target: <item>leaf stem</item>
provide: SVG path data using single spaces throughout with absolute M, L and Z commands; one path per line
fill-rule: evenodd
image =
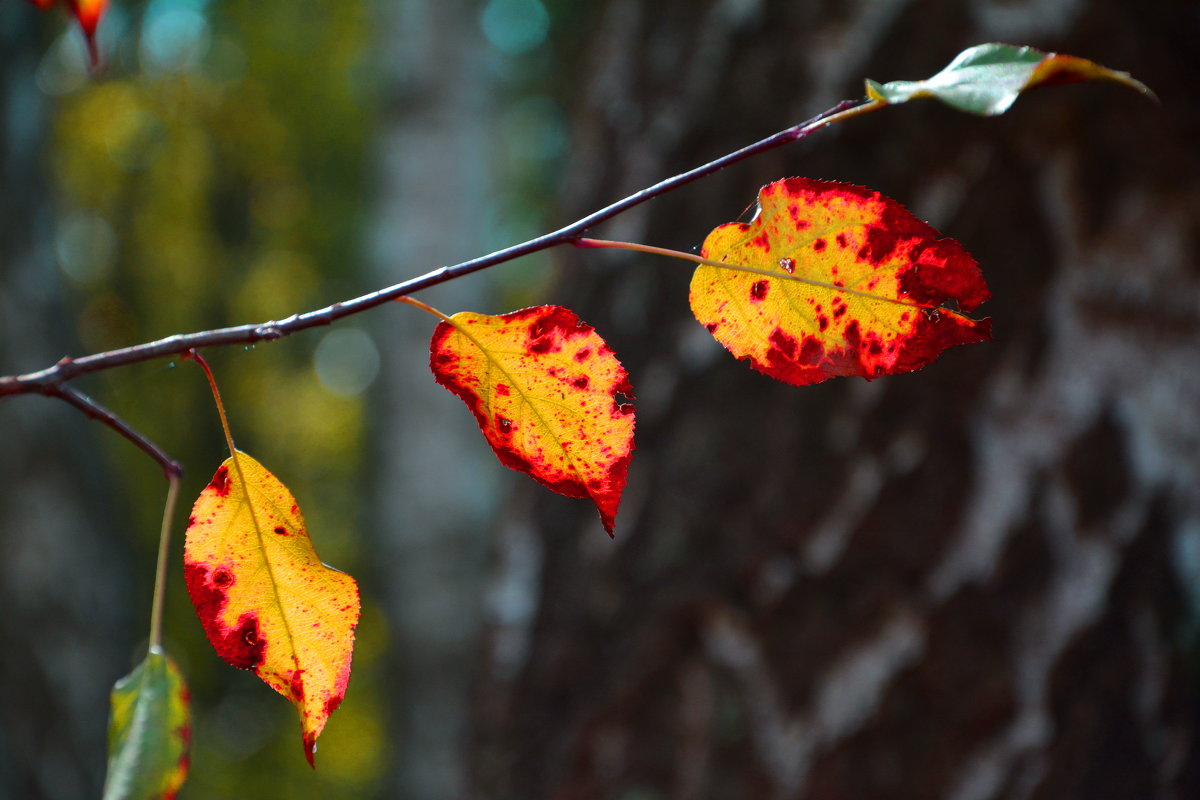
M 445 322 L 453 326 L 458 327 L 450 317 L 437 309 L 423 302 L 408 296 L 396 297 L 397 302 L 402 302 L 425 311 Z
M 156 574 L 151 611 L 149 649 L 151 653 L 161 650 L 162 644 L 162 623 L 166 581 L 168 572 L 170 532 L 181 480 L 178 475 L 168 474 L 168 490 L 160 532 L 159 547 L 157 558 Z
M 212 371 L 206 361 L 196 350 L 192 349 L 187 352 L 184 357 L 193 360 L 204 370 L 213 395 L 226 440 L 231 456 L 236 455 L 236 450 L 222 399 Z

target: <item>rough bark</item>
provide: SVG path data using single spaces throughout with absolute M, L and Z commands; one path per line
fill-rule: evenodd
M 863 183 L 897 198 L 977 255 L 993 288 L 994 342 L 952 351 L 921 373 L 870 382 L 842 379 L 802 390 L 774 384 L 724 355 L 685 309 L 689 269 L 623 255 L 565 254 L 564 300 L 606 336 L 631 372 L 638 397 L 638 450 L 613 543 L 583 504 L 521 489 L 498 529 L 492 602 L 476 694 L 471 786 L 480 797 L 1071 798 L 1192 797 L 1200 790 L 1194 661 L 1200 557 L 1200 279 L 1198 115 L 1190 90 L 1197 77 L 1198 21 L 1191 3 L 959 2 L 615 2 L 599 8 L 579 60 L 573 164 L 564 218 L 859 94 L 863 76 L 882 80 L 928 76 L 968 44 L 1005 39 L 1084 56 L 1135 74 L 1159 91 L 1161 107 L 1107 86 L 1048 89 L 1029 96 L 1000 120 L 977 120 L 930 104 L 889 110 L 712 178 L 596 233 L 686 249 L 745 208 L 762 182 L 794 173 Z

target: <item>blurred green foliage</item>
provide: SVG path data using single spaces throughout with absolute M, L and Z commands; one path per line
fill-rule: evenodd
M 369 62 L 372 31 L 364 3 L 266 0 L 154 0 L 143 5 L 118 5 L 107 22 L 107 75 L 87 81 L 76 49 L 55 47 L 38 76 L 43 89 L 60 96 L 52 150 L 61 206 L 55 248 L 59 264 L 78 291 L 77 335 L 85 351 L 98 351 L 177 333 L 288 316 L 365 290 L 358 244 L 369 200 L 364 164 L 377 107 Z M 304 763 L 295 710 L 252 676 L 233 673 L 208 648 L 179 578 L 180 534 L 175 540 L 166 629 L 167 644 L 191 683 L 196 715 L 192 771 L 182 797 L 317 797 L 374 794 L 384 770 L 384 726 L 378 674 L 387 633 L 379 612 L 366 608 L 360 628 L 351 690 L 322 737 L 315 776 Z M 332 329 L 300 335 L 285 347 L 207 352 L 225 395 L 237 444 L 266 463 L 297 494 L 323 560 L 356 575 L 363 563 L 361 524 L 364 410 L 361 394 L 379 360 L 369 336 L 344 337 L 352 325 L 338 326 L 331 363 L 365 362 L 359 371 L 314 374 L 313 358 Z M 106 373 L 90 381 L 89 389 L 190 468 L 184 487 L 185 506 L 225 456 L 219 426 L 200 371 L 191 365 L 155 363 Z M 123 439 L 105 437 L 120 498 L 150 563 L 165 486 L 153 466 L 140 463 Z M 149 603 L 152 568 L 139 594 Z
M 50 159 L 59 193 L 54 251 L 78 309 L 72 321 L 82 352 L 96 352 L 181 333 L 288 316 L 378 288 L 364 262 L 367 223 L 372 213 L 372 147 L 385 121 L 377 7 L 355 0 L 151 0 L 115 4 L 100 29 L 106 73 L 90 78 L 73 29 L 48 50 L 36 77 L 40 89 L 57 100 Z M 211 652 L 184 590 L 179 557 L 186 510 L 226 454 L 215 410 L 200 369 L 185 361 L 138 364 L 83 379 L 79 384 L 187 467 L 173 545 L 165 624 L 166 645 L 190 683 L 195 719 L 191 773 L 180 797 L 384 797 L 389 757 L 388 619 L 372 595 L 371 537 L 363 534 L 372 509 L 365 493 L 372 424 L 364 397 L 385 354 L 363 319 L 291 336 L 281 345 L 206 351 L 223 393 L 237 445 L 263 462 L 298 497 L 321 559 L 360 578 L 364 601 L 349 692 L 319 741 L 316 774 L 304 764 L 298 719 L 292 706 L 250 675 L 234 673 Z M 476 25 L 462 34 L 484 43 L 480 82 L 494 92 L 494 115 L 484 121 L 493 151 L 485 153 L 493 212 L 477 222 L 489 247 L 502 247 L 546 231 L 562 176 L 567 150 L 560 51 L 563 30 L 580 30 L 574 4 L 538 0 L 489 0 L 473 4 Z M 159 518 L 166 487 L 158 470 L 121 438 L 102 436 L 116 505 L 128 518 L 127 531 L 144 554 L 135 594 L 149 605 Z M 552 254 L 542 253 L 483 275 L 502 311 L 549 300 Z M 130 631 L 130 666 L 143 656 L 139 624 Z M 434 265 L 411 265 L 398 258 L 397 281 Z

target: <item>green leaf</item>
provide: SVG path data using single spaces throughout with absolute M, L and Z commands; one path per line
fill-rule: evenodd
M 111 696 L 111 716 L 109 732 L 109 762 L 103 800 L 139 800 L 174 798 L 186 778 L 191 727 L 188 694 L 183 678 L 172 660 L 160 649 L 152 648 L 146 659 L 130 674 L 117 682 Z
M 1154 94 L 1149 88 L 1126 73 L 1111 70 L 1085 59 L 1001 43 L 991 43 L 972 47 L 962 52 L 945 68 L 925 81 L 897 81 L 881 84 L 868 79 L 866 83 L 868 99 L 896 105 L 918 97 L 934 97 L 962 111 L 980 115 L 997 115 L 1005 112 L 1022 92 L 1037 86 L 1093 80 L 1106 80 L 1123 84 L 1153 98 Z

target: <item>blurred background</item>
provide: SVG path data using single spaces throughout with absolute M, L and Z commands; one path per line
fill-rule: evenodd
M 385 308 L 264 346 L 209 351 L 240 447 L 267 464 L 298 496 L 322 559 L 358 577 L 365 596 L 349 693 L 322 736 L 315 774 L 304 763 L 294 709 L 251 675 L 231 670 L 210 651 L 185 594 L 175 538 L 165 638 L 190 683 L 195 717 L 191 774 L 181 798 L 1042 798 L 1189 798 L 1200 792 L 1198 661 L 1200 622 L 1200 178 L 1200 10 L 1189 0 L 1100 3 L 1054 0 L 796 2 L 792 0 L 442 0 L 161 0 L 116 2 L 100 27 L 104 74 L 89 78 L 81 39 L 64 15 L 5 0 L 0 3 L 0 375 L 41 369 L 58 359 L 211 327 L 285 317 L 517 242 L 861 94 L 861 81 L 925 78 L 969 44 L 1005 40 L 1083 56 L 1132 73 L 1159 92 L 1161 106 L 1110 84 L 1043 89 L 995 121 L 967 117 L 927 102 L 869 115 L 726 171 L 604 224 L 594 234 L 690 250 L 717 224 L 740 217 L 764 182 L 795 174 L 862 183 L 896 198 L 976 254 L 993 289 L 994 342 L 950 351 L 920 374 L 788 388 L 733 362 L 690 317 L 687 266 L 625 253 L 559 250 L 502 266 L 421 295 L 442 310 L 497 313 L 548 301 L 574 308 L 621 356 L 638 394 L 638 446 L 613 541 L 588 503 L 554 496 L 497 463 L 464 407 L 427 374 L 429 319 L 410 307 Z M 0 401 L 0 798 L 96 798 L 103 783 L 109 688 L 143 656 L 164 483 L 158 467 L 124 440 L 52 399 L 21 396 Z M 77 381 L 186 466 L 180 517 L 227 453 L 207 388 L 194 365 L 158 361 Z

